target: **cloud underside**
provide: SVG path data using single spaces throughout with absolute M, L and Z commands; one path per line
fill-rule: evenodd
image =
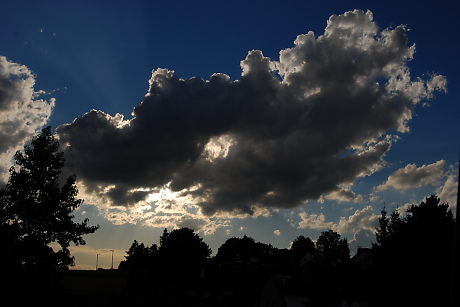
M 257 208 L 293 208 L 327 193 L 331 199 L 356 199 L 357 195 L 342 189 L 357 178 L 372 174 L 384 164 L 383 158 L 396 138 L 395 134 L 409 131 L 408 123 L 418 103 L 432 98 L 434 92 L 447 89 L 444 76 L 433 75 L 428 79 L 412 78 L 407 64 L 413 57 L 415 46 L 408 45 L 404 26 L 378 31 L 371 12 L 356 11 L 331 16 L 322 35 L 316 36 L 311 32 L 297 36 L 293 47 L 280 51 L 279 59 L 275 61 L 253 49 L 241 63 L 242 73 L 240 80 L 232 81 L 226 74 L 213 74 L 208 81 L 197 78 L 181 79 L 172 70 L 154 69 L 145 99 L 134 108 L 131 119 L 125 119 L 119 114 L 112 116 L 101 111 L 93 110 L 56 130 L 65 150 L 67 171 L 75 172 L 90 193 L 114 205 L 130 206 L 147 200 L 154 208 L 156 201 L 149 201 L 149 196 L 164 187 L 187 198 L 208 217 L 217 214 L 253 214 Z
M 45 91 L 36 91 L 34 88 L 36 80 L 34 75 L 28 67 L 13 62 L 9 60 L 4 56 L 0 56 L 0 183 L 6 181 L 7 171 L 12 163 L 12 158 L 15 152 L 21 149 L 25 142 L 29 141 L 34 134 L 47 123 L 55 104 L 54 98 L 47 99 L 40 99 L 40 95 L 45 94 Z

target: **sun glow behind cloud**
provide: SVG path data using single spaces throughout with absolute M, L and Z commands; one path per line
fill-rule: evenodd
M 232 214 L 224 212 L 210 216 L 203 214 L 198 203 L 202 201 L 201 197 L 194 197 L 189 193 L 199 187 L 194 187 L 181 191 L 172 191 L 168 184 L 156 189 L 140 189 L 135 191 L 145 191 L 149 193 L 146 199 L 138 202 L 130 206 L 117 206 L 110 202 L 110 198 L 100 197 L 100 192 L 94 192 L 87 188 L 83 182 L 79 182 L 79 187 L 80 191 L 79 196 L 84 199 L 86 203 L 92 204 L 97 206 L 100 215 L 115 225 L 131 224 L 156 228 L 165 228 L 172 229 L 182 227 L 187 227 L 205 235 L 209 235 L 213 234 L 220 229 L 229 229 L 233 227 L 232 224 L 235 220 L 243 220 L 247 218 L 269 217 L 271 214 L 270 210 L 253 206 L 253 214 L 244 213 L 236 214 Z M 103 188 L 109 190 L 115 188 L 112 186 L 107 186 Z
M 211 138 L 205 146 L 204 149 L 203 154 L 206 160 L 212 162 L 217 159 L 222 157 L 222 159 L 226 158 L 231 147 L 237 144 L 235 140 L 231 136 L 227 135 L 222 135 L 215 137 Z

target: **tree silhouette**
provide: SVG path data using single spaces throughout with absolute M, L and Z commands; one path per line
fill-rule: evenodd
M 292 245 L 290 249 L 293 254 L 294 258 L 297 260 L 301 259 L 307 253 L 315 254 L 316 250 L 315 246 L 313 242 L 309 237 L 305 237 L 301 235 L 296 238 L 292 243 Z
M 342 239 L 340 235 L 336 232 L 332 230 L 327 231 L 323 231 L 319 237 L 316 243 L 316 247 L 320 255 L 327 261 L 332 261 L 343 262 L 348 260 L 350 256 L 347 238 Z
M 202 239 L 202 238 L 191 229 L 185 227 L 183 228 L 175 229 L 170 232 L 168 232 L 166 228 L 160 238 L 159 254 L 163 261 L 171 261 L 179 263 L 186 263 L 203 264 L 208 259 L 211 254 L 211 250 L 207 244 Z
M 127 252 L 126 250 L 127 255 L 124 261 L 121 261 L 119 265 L 119 269 L 124 270 L 146 270 L 151 269 L 154 264 L 155 264 L 158 253 L 158 249 L 156 244 L 152 244 L 152 247 L 146 247 L 143 242 L 139 244 L 135 239 Z
M 265 262 L 269 261 L 269 259 L 273 251 L 273 247 L 269 244 L 265 244 L 260 242 L 255 242 L 254 238 L 247 237 L 245 234 L 242 238 L 233 237 L 226 240 L 219 248 L 215 258 L 219 262 L 237 262 L 241 263 L 260 262 L 260 261 Z
M 207 244 L 202 239 L 202 238 L 191 229 L 185 227 L 183 228 L 175 229 L 169 232 L 165 229 L 160 239 L 160 246 L 158 250 L 159 265 L 159 271 L 165 283 L 172 282 L 179 288 L 184 288 L 188 287 L 199 278 L 200 272 L 203 267 L 211 255 L 211 250 Z
M 392 213 L 390 218 L 386 217 L 386 211 L 382 213 L 376 233 L 378 237 L 374 250 L 376 254 L 374 272 L 376 288 L 387 288 L 388 295 L 379 298 L 372 304 L 376 306 L 446 306 L 448 302 L 446 292 L 448 288 L 449 274 L 452 252 L 452 246 L 455 223 L 452 213 L 449 209 L 448 204 L 441 204 L 439 198 L 431 194 L 419 206 L 412 205 L 407 211 L 407 215 L 402 218 L 397 210 Z M 378 297 L 375 292 L 373 299 Z
M 9 180 L 5 187 L 0 190 L 0 246 L 8 246 L 9 253 L 2 255 L 2 265 L 24 269 L 52 269 L 66 268 L 74 263 L 69 251 L 69 246 L 72 241 L 76 246 L 85 244 L 82 236 L 96 231 L 99 226 L 87 226 L 88 220 L 86 219 L 81 223 L 72 222 L 73 217 L 72 212 L 82 204 L 83 200 L 76 198 L 78 192 L 75 183 L 76 179 L 75 175 L 68 177 L 61 187 L 60 180 L 61 169 L 64 165 L 63 153 L 58 151 L 59 144 L 52 135 L 51 128 L 47 127 L 32 139 L 31 144 L 24 146 L 24 152 L 17 151 L 14 157 L 19 170 L 11 166 Z M 50 243 L 56 243 L 59 249 L 55 251 L 50 247 Z
M 381 216 L 379 219 L 379 227 L 377 228 L 375 233 L 376 237 L 376 243 L 377 245 L 381 245 L 385 242 L 389 235 L 389 225 L 390 221 L 387 215 L 388 213 L 385 207 L 381 210 Z
M 120 263 L 119 269 L 124 270 L 128 272 L 128 292 L 130 298 L 136 298 L 137 302 L 134 305 L 151 304 L 151 300 L 155 300 L 155 304 L 161 306 L 181 306 L 188 305 L 191 299 L 188 292 L 198 287 L 201 271 L 211 255 L 211 250 L 198 234 L 191 229 L 187 228 L 179 228 L 169 232 L 165 228 L 161 236 L 159 247 L 155 244 L 149 247 L 135 240 L 127 252 L 126 260 Z M 133 305 L 131 301 L 126 304 Z
M 440 200 L 435 195 L 431 195 L 421 202 L 419 206 L 412 205 L 407 210 L 407 217 L 401 218 L 400 213 L 396 210 L 392 212 L 390 218 L 387 217 L 387 213 L 384 208 L 381 212 L 381 216 L 379 219 L 379 226 L 376 230 L 377 247 L 381 249 L 394 249 L 398 246 L 402 247 L 404 246 L 411 247 L 409 246 L 419 247 L 426 244 L 428 240 L 438 240 L 435 236 L 444 235 L 448 233 L 452 233 L 452 228 L 455 222 L 452 213 L 449 209 L 448 204 L 440 204 Z

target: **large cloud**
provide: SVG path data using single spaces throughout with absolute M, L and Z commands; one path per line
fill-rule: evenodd
M 434 185 L 438 184 L 440 179 L 444 176 L 444 170 L 445 162 L 443 159 L 428 165 L 423 165 L 418 167 L 414 164 L 408 164 L 403 168 L 397 170 L 389 176 L 386 182 L 376 187 L 376 191 L 382 191 L 387 189 L 391 187 L 397 190 L 404 190 L 414 188 L 418 188 L 429 184 Z
M 5 56 L 0 56 L 0 182 L 5 181 L 8 169 L 12 163 L 11 159 L 15 152 L 21 148 L 36 132 L 46 124 L 54 107 L 55 102 L 53 98 L 47 100 L 38 98 L 45 92 L 35 90 L 35 77 L 28 67 L 9 61 Z
M 112 116 L 101 111 L 91 110 L 71 123 L 58 128 L 59 136 L 65 147 L 68 170 L 75 172 L 91 191 L 110 200 L 112 204 L 127 205 L 135 203 L 157 188 L 167 186 L 174 191 L 179 191 L 192 197 L 203 213 L 210 215 L 217 212 L 250 213 L 257 207 L 272 207 L 285 208 L 297 206 L 309 199 L 318 199 L 322 194 L 339 190 L 359 177 L 373 173 L 382 166 L 384 156 L 391 146 L 394 132 L 406 132 L 415 107 L 422 100 L 430 99 L 435 91 L 445 90 L 446 82 L 444 77 L 435 74 L 428 80 L 412 79 L 407 64 L 413 57 L 415 46 L 409 46 L 406 37 L 406 30 L 403 26 L 379 31 L 371 13 L 355 10 L 329 19 L 324 34 L 317 37 L 311 32 L 297 37 L 293 47 L 281 51 L 279 61 L 273 61 L 257 50 L 250 51 L 241 63 L 242 77 L 234 82 L 226 74 L 213 74 L 208 81 L 197 78 L 181 79 L 172 70 L 160 69 L 153 71 L 148 92 L 143 101 L 135 107 L 131 119 L 125 121 L 120 114 Z

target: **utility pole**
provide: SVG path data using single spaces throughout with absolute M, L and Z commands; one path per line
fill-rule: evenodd
M 98 269 L 98 262 L 99 254 L 96 254 L 96 272 Z
M 111 261 L 112 259 L 111 264 L 111 270 L 115 269 L 113 267 L 113 260 L 114 250 L 110 250 L 112 253 L 112 257 Z

